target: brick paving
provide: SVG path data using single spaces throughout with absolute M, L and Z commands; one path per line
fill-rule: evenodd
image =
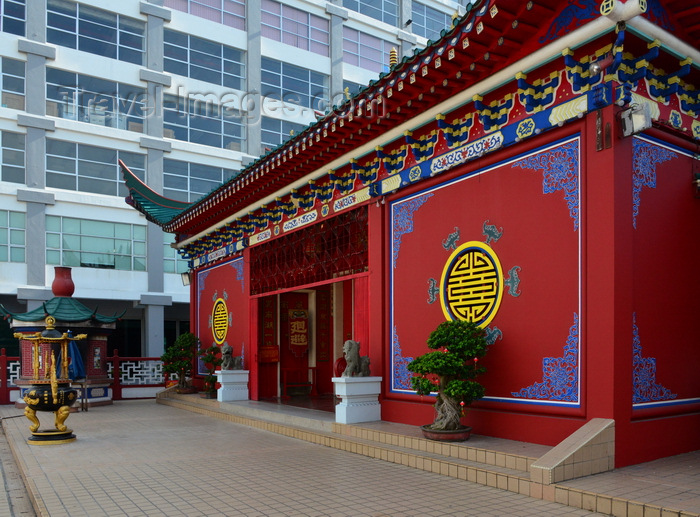
M 3 418 L 5 433 L 23 475 L 37 515 L 54 517 L 143 516 L 266 516 L 353 516 L 391 517 L 436 515 L 447 516 L 583 516 L 602 515 L 564 505 L 366 457 L 159 404 L 152 400 L 117 402 L 111 406 L 91 408 L 89 412 L 73 413 L 65 423 L 75 431 L 78 440 L 72 443 L 52 446 L 31 446 L 27 444 L 28 422 L 25 418 Z M 8 505 L 7 499 L 0 498 L 0 515 L 27 515 Z M 22 413 L 12 406 L 0 407 L 0 416 L 7 417 Z

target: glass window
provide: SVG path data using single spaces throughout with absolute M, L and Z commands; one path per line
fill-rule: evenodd
M 0 23 L 2 32 L 5 32 L 21 36 L 25 36 L 26 9 L 25 0 L 2 0 L 0 3 Z
M 0 158 L 0 180 L 7 182 L 25 184 L 25 134 L 3 131 L 0 133 L 1 137 Z
M 165 0 L 164 5 L 166 7 L 191 14 L 202 18 L 242 30 L 245 30 L 245 23 L 246 5 L 244 0 Z
M 324 18 L 272 0 L 262 0 L 262 36 L 305 50 L 329 57 L 329 21 Z
M 196 201 L 239 173 L 239 171 L 169 159 L 164 159 L 164 183 L 163 194 L 169 198 L 187 202 Z
M 430 40 L 436 41 L 440 36 L 442 29 L 450 28 L 452 23 L 451 18 L 448 14 L 442 12 L 420 3 L 412 1 L 412 21 L 411 28 L 414 33 Z
M 47 263 L 55 265 L 141 271 L 145 271 L 145 227 L 125 224 L 57 216 L 46 216 Z
M 355 11 L 396 27 L 397 23 L 398 4 L 397 0 L 343 0 L 343 6 L 348 9 Z
M 389 42 L 365 33 L 347 27 L 343 27 L 343 60 L 345 63 L 378 73 L 388 69 L 391 48 L 394 46 Z
M 193 36 L 166 29 L 164 35 L 164 68 L 167 72 L 207 82 L 241 90 L 245 87 L 244 83 L 245 77 L 244 52 L 234 48 Z
M 360 84 L 345 80 L 343 82 L 344 98 L 341 103 L 348 97 L 352 97 L 356 95 L 367 86 Z
M 263 116 L 261 122 L 261 139 L 263 147 L 270 151 L 275 148 L 295 135 L 300 133 L 307 127 L 304 125 Z
M 62 0 L 47 0 L 47 42 L 139 65 L 143 64 L 145 52 L 145 22 L 124 16 L 90 6 Z
M 24 110 L 25 104 L 25 62 L 5 57 L 0 58 L 1 68 L 0 81 L 1 101 L 2 107 L 10 108 L 20 110 Z
M 110 127 L 138 132 L 143 132 L 144 120 L 147 108 L 146 101 L 146 90 L 139 87 L 47 67 L 46 71 L 47 83 L 47 115 Z
M 164 273 L 175 273 L 180 274 L 186 272 L 188 268 L 187 260 L 181 259 L 176 249 L 170 245 L 175 242 L 173 234 L 163 233 L 164 242 L 163 246 L 164 250 Z
M 0 262 L 15 262 L 24 263 L 26 255 L 26 217 L 24 213 L 20 212 L 5 210 L 0 210 Z
M 290 64 L 263 57 L 261 64 L 262 77 L 261 94 L 266 97 L 283 100 L 288 103 L 318 110 L 323 110 L 328 104 L 328 76 Z
M 244 137 L 243 122 L 239 114 L 232 110 L 228 110 L 221 106 L 213 99 L 187 98 L 170 95 L 164 95 L 164 135 L 167 137 L 204 145 L 240 151 Z
M 126 188 L 123 184 L 118 166 L 119 158 L 141 179 L 145 179 L 145 155 L 83 144 L 79 144 L 47 138 L 46 143 L 46 183 L 47 187 L 117 196 L 127 196 Z

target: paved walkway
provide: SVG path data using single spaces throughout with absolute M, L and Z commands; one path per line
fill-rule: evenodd
M 416 516 L 582 516 L 601 515 L 582 510 L 338 450 L 158 404 L 153 400 L 117 402 L 112 406 L 91 408 L 89 412 L 71 414 L 66 423 L 74 430 L 78 440 L 72 443 L 52 446 L 31 446 L 26 443 L 29 422 L 24 418 L 3 419 L 3 424 L 24 475 L 38 515 L 54 517 L 143 516 L 261 516 L 353 516 L 391 517 Z M 16 512 L 0 497 L 0 516 L 28 515 Z M 3 406 L 0 410 L 2 418 L 22 413 L 15 407 Z

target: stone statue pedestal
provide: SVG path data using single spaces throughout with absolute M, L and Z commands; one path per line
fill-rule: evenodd
M 335 406 L 336 423 L 348 424 L 381 420 L 381 408 L 378 398 L 381 391 L 381 385 L 382 377 L 367 376 L 369 377 L 332 377 L 335 395 L 341 399 L 340 403 Z
M 217 400 L 220 402 L 225 402 L 245 400 L 249 400 L 249 392 L 248 388 L 249 374 L 249 370 L 217 370 L 215 373 L 217 377 L 217 381 L 222 386 L 217 389 Z

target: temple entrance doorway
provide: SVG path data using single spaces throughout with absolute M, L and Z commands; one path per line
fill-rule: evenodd
M 338 360 L 342 358 L 342 343 L 353 335 L 353 306 L 354 280 L 347 280 L 275 294 L 258 298 L 258 332 L 257 377 L 258 399 L 328 411 L 334 411 L 335 402 L 332 379 L 336 374 Z
M 368 206 L 360 206 L 283 235 L 270 241 L 251 246 L 247 251 L 250 266 L 251 326 L 253 359 L 250 374 L 250 395 L 253 400 L 277 400 L 287 404 L 304 399 L 308 403 L 325 399 L 332 401 L 335 362 L 342 357 L 342 347 L 345 340 L 353 339 L 366 343 L 368 334 L 367 318 L 368 284 Z

